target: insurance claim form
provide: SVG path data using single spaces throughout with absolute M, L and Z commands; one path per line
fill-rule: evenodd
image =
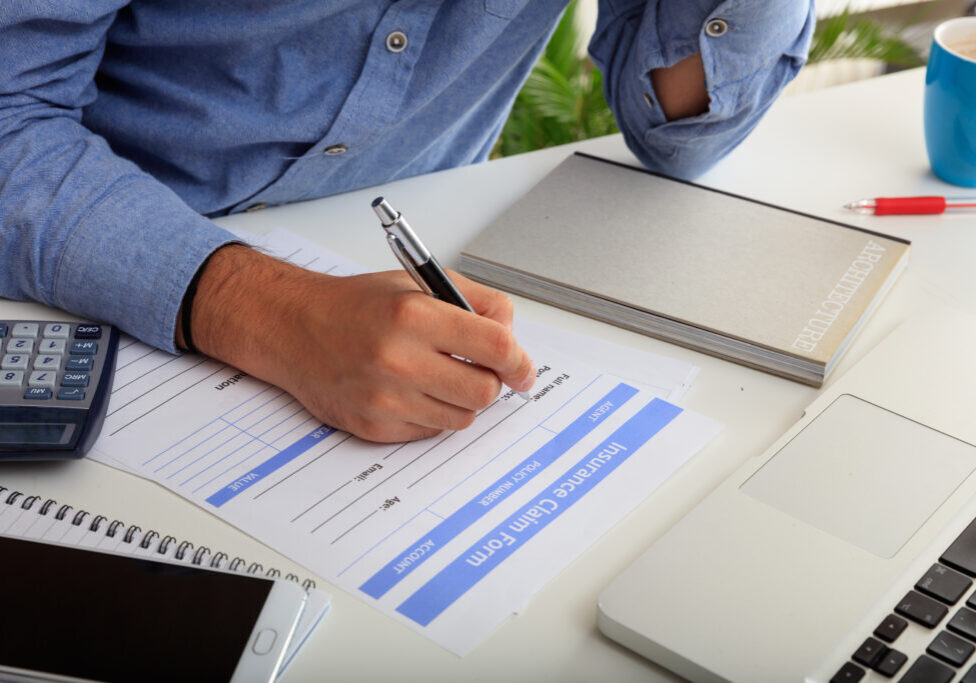
M 116 377 L 102 434 L 89 457 L 157 482 L 234 525 L 331 582 L 459 655 L 465 654 L 505 618 L 521 610 L 533 594 L 715 436 L 722 427 L 713 420 L 682 409 L 667 400 L 681 393 L 694 373 L 693 366 L 641 353 L 658 385 L 626 380 L 540 344 L 545 328 L 528 326 L 520 339 L 536 362 L 538 379 L 527 402 L 506 388 L 467 429 L 409 443 L 381 444 L 364 441 L 315 420 L 291 395 L 214 360 L 198 356 L 172 356 L 127 338 L 120 348 Z M 261 247 L 306 267 L 343 276 L 358 271 L 355 265 L 289 233 L 280 230 L 261 240 Z

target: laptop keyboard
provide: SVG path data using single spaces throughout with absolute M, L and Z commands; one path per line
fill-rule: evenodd
M 973 589 L 973 579 L 976 575 L 976 519 L 956 539 L 907 594 L 894 607 L 873 632 L 831 679 L 829 683 L 855 683 L 862 680 L 869 670 L 893 679 L 898 675 L 900 683 L 976 683 L 976 660 L 972 657 L 976 648 L 976 593 Z M 928 647 L 914 659 L 898 649 L 898 638 L 912 623 L 932 632 Z

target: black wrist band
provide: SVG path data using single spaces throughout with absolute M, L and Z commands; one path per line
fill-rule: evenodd
M 193 341 L 191 330 L 191 325 L 192 307 L 199 282 L 206 267 L 213 254 L 212 252 L 203 262 L 197 270 L 190 282 L 184 295 L 181 311 L 181 327 L 184 346 L 187 352 L 195 354 L 199 352 Z

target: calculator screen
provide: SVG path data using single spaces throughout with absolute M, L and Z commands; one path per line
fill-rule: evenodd
M 47 423 L 0 423 L 0 443 L 16 444 L 63 444 L 67 442 L 75 426 L 71 424 Z

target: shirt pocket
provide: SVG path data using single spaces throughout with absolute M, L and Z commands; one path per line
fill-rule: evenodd
M 514 18 L 523 8 L 527 4 L 528 0 L 485 0 L 485 12 L 498 17 L 508 19 Z

